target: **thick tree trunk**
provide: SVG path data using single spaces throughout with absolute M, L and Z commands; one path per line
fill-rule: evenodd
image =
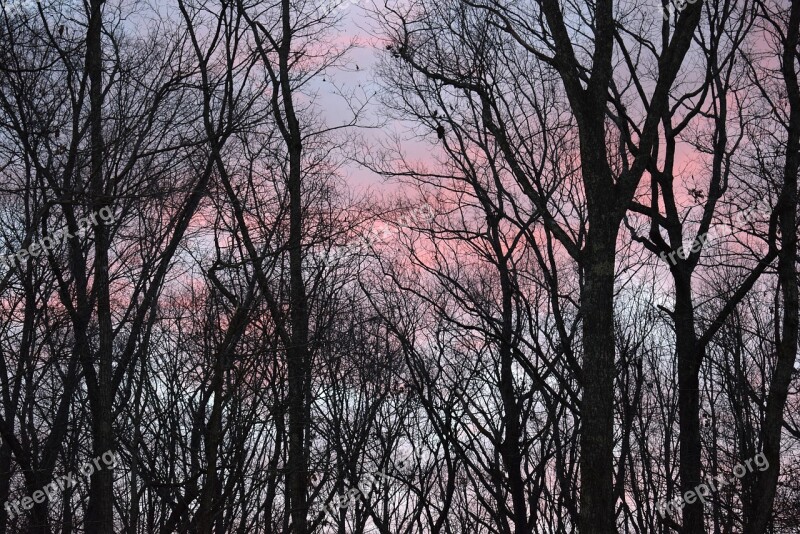
M 0 440 L 0 473 L 11 473 L 12 461 L 12 456 L 10 448 L 4 440 Z M 0 478 L 0 503 L 6 503 L 10 495 L 10 476 L 4 476 Z M 7 530 L 8 520 L 8 513 L 4 506 L 0 509 L 0 534 L 5 534 Z
M 594 227 L 587 244 L 581 293 L 582 330 L 584 355 L 583 370 L 583 396 L 581 402 L 580 466 L 581 470 L 581 486 L 580 533 L 609 534 L 617 532 L 615 522 L 613 480 L 613 448 L 615 355 L 613 299 L 616 231 L 606 229 L 602 233 L 600 228 Z
M 95 364 L 89 357 L 85 361 L 88 391 L 90 399 L 91 421 L 94 458 L 115 450 L 113 430 L 113 412 L 112 361 L 113 337 L 108 276 L 108 243 L 107 228 L 98 224 L 95 228 L 95 283 L 97 294 L 97 312 L 99 331 L 97 354 L 97 373 L 92 369 Z M 89 79 L 91 165 L 90 187 L 96 201 L 91 207 L 96 211 L 108 205 L 98 200 L 104 196 L 103 179 L 103 158 L 102 113 L 103 96 L 102 49 L 102 14 L 103 0 L 91 0 L 87 37 L 86 68 Z M 102 534 L 113 532 L 113 471 L 104 466 L 92 474 L 91 478 L 86 521 L 86 532 Z
M 694 328 L 694 311 L 692 299 L 691 273 L 680 273 L 675 277 L 676 297 L 674 317 L 676 336 L 676 352 L 678 364 L 679 410 L 679 424 L 680 490 L 682 495 L 693 489 L 701 483 L 701 454 L 699 374 L 702 354 L 698 351 L 696 334 Z M 687 502 L 682 511 L 682 522 L 686 533 L 703 533 L 703 503 L 697 500 L 691 503 Z
M 96 470 L 92 473 L 90 482 L 89 501 L 87 508 L 85 525 L 87 533 L 107 534 L 114 531 L 113 526 L 113 470 L 107 467 L 104 463 L 100 462 L 101 469 Z M 115 450 L 114 443 L 110 396 L 108 389 L 102 388 L 103 392 L 99 394 L 98 400 L 92 403 L 91 411 L 92 417 L 93 459 L 101 456 L 106 452 Z M 92 463 L 90 459 L 85 463 Z
M 222 435 L 222 403 L 224 372 L 222 364 L 223 354 L 215 354 L 214 373 L 212 380 L 213 399 L 211 413 L 205 438 L 206 472 L 205 482 L 200 497 L 200 506 L 198 512 L 198 534 L 211 534 L 215 523 L 216 509 L 215 497 L 217 493 L 219 483 L 218 474 L 218 466 L 219 446 Z
M 289 381 L 289 478 L 288 482 L 293 531 L 299 534 L 307 533 L 307 516 L 308 512 L 307 493 L 308 465 L 305 443 L 306 427 L 306 406 L 308 399 L 306 388 L 308 368 L 308 322 L 307 301 L 302 270 L 302 208 L 300 162 L 300 146 L 291 149 L 290 160 L 290 241 L 289 245 L 290 263 L 291 346 L 287 349 Z
M 47 501 L 40 503 L 35 503 L 31 511 L 31 522 L 28 529 L 28 534 L 51 534 L 51 531 L 49 523 L 49 506 Z M 44 485 L 36 487 L 38 489 Z
M 288 450 L 287 485 L 293 534 L 304 534 L 308 532 L 308 507 L 307 496 L 308 474 L 308 458 L 306 446 L 307 418 L 309 358 L 308 346 L 309 330 L 309 312 L 303 272 L 303 252 L 302 248 L 303 232 L 302 159 L 303 150 L 301 129 L 294 107 L 291 69 L 293 37 L 292 16 L 292 0 L 282 0 L 282 41 L 279 53 L 279 66 L 283 112 L 283 117 L 276 108 L 277 120 L 283 125 L 282 130 L 289 157 L 288 180 L 290 229 L 288 242 L 290 281 L 290 316 L 291 328 L 290 345 L 287 349 L 289 438 Z
M 798 278 L 796 269 L 797 243 L 798 168 L 800 164 L 800 89 L 795 68 L 796 51 L 800 42 L 800 2 L 792 2 L 783 55 L 783 75 L 790 107 L 789 126 L 782 193 L 777 207 L 782 240 L 778 263 L 779 284 L 783 294 L 783 310 L 782 339 L 778 340 L 777 359 L 767 399 L 765 418 L 761 430 L 763 450 L 768 466 L 758 477 L 751 525 L 746 526 L 745 531 L 754 534 L 766 534 L 772 514 L 780 469 L 780 450 L 785 408 L 797 354 L 798 332 Z

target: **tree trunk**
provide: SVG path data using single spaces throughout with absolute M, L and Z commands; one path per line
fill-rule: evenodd
M 206 466 L 206 473 L 205 482 L 200 499 L 200 506 L 198 512 L 198 534 L 211 534 L 215 523 L 216 509 L 215 497 L 219 483 L 218 476 L 218 454 L 222 433 L 222 402 L 224 373 L 222 361 L 228 355 L 219 353 L 215 355 L 212 383 L 213 397 L 211 414 L 209 419 L 205 442 Z
M 113 342 L 108 276 L 108 243 L 107 228 L 98 224 L 95 228 L 95 283 L 97 294 L 99 335 L 97 352 L 97 374 L 94 373 L 94 362 L 87 358 L 85 364 L 92 419 L 91 423 L 94 458 L 98 457 L 109 451 L 114 451 L 113 418 L 112 358 Z M 102 12 L 103 0 L 91 0 L 87 35 L 86 68 L 89 79 L 91 166 L 90 186 L 94 199 L 98 200 L 104 196 L 103 183 L 103 157 L 102 114 L 103 95 L 102 50 Z M 113 471 L 105 466 L 92 473 L 86 521 L 86 533 L 106 534 L 114 531 L 113 516 Z M 93 202 L 92 208 L 98 210 L 106 206 L 105 202 Z
M 308 391 L 307 393 L 309 359 L 308 354 L 309 319 L 307 298 L 303 273 L 303 252 L 302 248 L 303 230 L 302 165 L 302 133 L 294 107 L 291 69 L 293 36 L 292 17 L 293 3 L 289 0 L 282 0 L 282 41 L 279 53 L 279 65 L 283 114 L 276 108 L 277 120 L 284 125 L 282 130 L 289 157 L 288 179 L 290 228 L 288 242 L 290 281 L 289 296 L 291 330 L 290 345 L 287 349 L 289 438 L 288 450 L 287 485 L 293 533 L 306 534 L 308 530 L 307 520 L 308 510 L 307 494 L 308 474 L 308 462 L 306 446 Z
M 679 424 L 680 490 L 682 495 L 693 489 L 701 483 L 701 454 L 699 374 L 701 363 L 701 354 L 698 350 L 696 334 L 694 328 L 694 313 L 691 284 L 691 272 L 681 272 L 674 277 L 676 298 L 674 315 L 676 338 L 676 352 L 678 363 L 679 409 Z M 682 522 L 686 533 L 703 533 L 703 504 L 699 499 L 690 504 L 687 502 L 682 511 Z
M 586 249 L 583 284 L 581 288 L 581 305 L 584 358 L 583 367 L 583 396 L 581 402 L 580 468 L 581 472 L 581 486 L 580 533 L 610 534 L 617 532 L 615 523 L 613 481 L 613 424 L 615 361 L 615 346 L 613 326 L 613 299 L 616 231 L 605 228 L 601 230 L 600 225 L 591 227 Z
M 506 432 L 505 438 L 500 450 L 508 475 L 513 508 L 514 534 L 531 534 L 531 529 L 528 522 L 525 487 L 522 475 L 522 456 L 520 450 L 521 429 L 519 399 L 514 389 L 513 360 L 513 287 L 507 263 L 503 258 L 502 250 L 499 243 L 495 243 L 495 252 L 499 260 L 498 265 L 500 272 L 502 295 L 502 336 L 500 345 L 501 375 L 500 391 L 503 405 L 503 415 Z
M 798 197 L 797 193 L 798 171 L 800 164 L 800 90 L 795 69 L 796 53 L 800 39 L 800 3 L 792 2 L 784 48 L 782 69 L 790 107 L 783 187 L 777 208 L 782 240 L 778 263 L 779 284 L 783 294 L 783 312 L 782 339 L 777 340 L 777 359 L 767 399 L 765 417 L 761 431 L 764 455 L 769 466 L 758 475 L 752 519 L 752 523 L 745 528 L 746 533 L 762 534 L 767 532 L 773 509 L 780 469 L 780 450 L 785 408 L 797 354 L 798 332 L 798 279 L 795 266 L 797 255 L 797 213 Z
M 293 531 L 299 534 L 305 534 L 307 530 L 307 521 L 308 507 L 306 490 L 307 486 L 308 464 L 305 446 L 307 394 L 306 390 L 308 367 L 308 323 L 307 302 L 302 269 L 302 209 L 300 165 L 300 151 L 296 147 L 290 155 L 290 233 L 289 244 L 291 320 L 291 345 L 287 350 L 289 382 L 289 456 L 288 481 Z
M 10 448 L 3 439 L 0 443 L 0 473 L 5 473 L 10 474 L 12 465 L 12 456 Z M 0 478 L 0 503 L 6 503 L 10 495 L 10 486 L 11 476 L 4 476 Z M 0 534 L 5 534 L 7 530 L 8 520 L 8 513 L 4 506 L 0 509 Z

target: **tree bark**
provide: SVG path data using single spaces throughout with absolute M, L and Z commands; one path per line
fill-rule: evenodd
M 90 405 L 93 452 L 95 458 L 115 449 L 113 430 L 113 376 L 112 361 L 113 337 L 109 288 L 107 228 L 98 224 L 95 228 L 95 265 L 94 282 L 97 294 L 99 336 L 96 354 L 97 362 L 90 358 L 84 358 L 84 369 L 86 374 Z M 94 196 L 92 208 L 98 210 L 108 205 L 104 200 L 103 173 L 103 158 L 102 110 L 103 100 L 102 44 L 102 8 L 105 0 L 91 0 L 86 45 L 86 68 L 89 80 L 90 124 L 90 190 Z M 86 519 L 86 532 L 102 534 L 113 532 L 113 470 L 106 468 L 101 468 L 92 473 Z M 85 349 L 91 353 L 90 347 L 86 344 Z
M 766 403 L 765 417 L 761 431 L 764 455 L 769 465 L 758 476 L 751 524 L 744 531 L 759 534 L 767 533 L 772 515 L 781 463 L 780 450 L 785 408 L 797 354 L 798 332 L 798 278 L 796 269 L 797 243 L 798 167 L 800 163 L 800 90 L 795 66 L 800 35 L 800 2 L 792 2 L 783 52 L 782 68 L 790 109 L 783 185 L 777 208 L 782 241 L 778 259 L 778 277 L 783 299 L 782 339 L 777 340 L 777 358 Z
M 680 430 L 679 439 L 679 457 L 680 487 L 682 493 L 688 492 L 701 483 L 701 454 L 699 374 L 702 358 L 698 350 L 693 307 L 691 281 L 691 272 L 682 265 L 676 268 L 681 271 L 674 277 L 676 298 L 674 316 L 676 339 L 676 350 L 679 392 L 678 405 Z M 686 533 L 703 533 L 703 505 L 699 499 L 690 504 L 687 502 L 682 511 L 682 521 Z
M 615 523 L 613 481 L 613 423 L 615 360 L 615 344 L 613 326 L 614 267 L 616 230 L 592 225 L 587 243 L 581 292 L 582 331 L 584 356 L 583 369 L 583 395 L 581 400 L 580 469 L 581 492 L 580 497 L 580 532 L 609 534 L 618 532 Z
M 284 116 L 277 119 L 283 124 L 283 134 L 289 157 L 288 181 L 290 226 L 288 244 L 289 255 L 291 344 L 287 349 L 287 360 L 289 399 L 289 432 L 287 482 L 293 533 L 304 534 L 308 532 L 307 518 L 308 512 L 307 492 L 308 470 L 308 460 L 306 446 L 307 418 L 309 358 L 308 353 L 309 320 L 308 305 L 303 272 L 303 252 L 302 247 L 303 229 L 302 162 L 302 133 L 294 107 L 291 83 L 291 60 L 293 37 L 291 0 L 282 0 L 283 38 L 279 52 L 279 65 L 283 112 Z

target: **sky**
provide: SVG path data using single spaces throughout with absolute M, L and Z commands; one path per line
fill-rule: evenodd
M 411 124 L 394 121 L 388 121 L 379 101 L 380 84 L 376 70 L 381 54 L 386 52 L 375 21 L 370 19 L 367 9 L 372 5 L 372 0 L 343 0 L 339 8 L 342 18 L 338 28 L 338 34 L 331 35 L 334 43 L 344 45 L 352 40 L 356 44 L 346 57 L 343 68 L 327 71 L 319 83 L 318 107 L 328 127 L 338 125 L 351 119 L 344 101 L 338 93 L 348 93 L 352 91 L 370 98 L 369 112 L 365 119 L 365 124 L 381 124 L 381 128 L 357 128 L 350 131 L 363 138 L 367 146 L 377 147 L 393 135 L 400 135 L 403 139 L 403 150 L 413 160 L 430 160 L 433 143 L 412 139 Z M 344 167 L 348 185 L 355 191 L 391 193 L 398 191 L 396 184 L 353 162 Z

